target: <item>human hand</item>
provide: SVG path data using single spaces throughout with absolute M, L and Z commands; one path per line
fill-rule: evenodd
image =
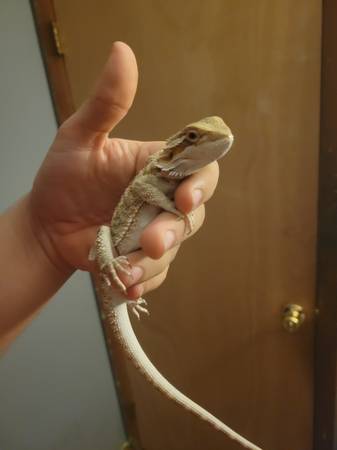
M 162 148 L 163 142 L 143 142 L 109 138 L 108 134 L 127 113 L 133 101 L 137 86 L 138 71 L 134 54 L 126 44 L 116 42 L 113 46 L 109 58 L 93 93 L 72 117 L 62 124 L 50 149 L 36 177 L 29 199 L 29 211 L 37 239 L 48 257 L 56 267 L 65 272 L 76 269 L 93 270 L 93 265 L 88 259 L 89 248 L 94 244 L 97 229 L 100 225 L 109 223 L 114 209 L 121 195 L 134 176 L 145 165 L 148 155 Z M 128 255 L 131 265 L 140 268 L 132 281 L 125 280 L 130 287 L 127 294 L 131 298 L 136 298 L 161 284 L 165 278 L 169 265 L 174 258 L 181 242 L 186 238 L 184 221 L 177 221 L 176 216 L 162 212 L 144 231 L 141 238 L 141 250 Z M 199 229 L 204 219 L 204 202 L 210 198 L 216 186 L 218 175 L 218 163 L 212 163 L 184 181 L 176 191 L 175 200 L 178 209 L 185 213 L 195 209 L 194 217 L 195 225 L 193 233 Z

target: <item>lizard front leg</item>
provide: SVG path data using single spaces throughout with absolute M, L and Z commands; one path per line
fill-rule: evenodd
M 160 183 L 165 184 L 166 180 L 161 180 L 156 177 L 152 175 L 145 175 L 138 178 L 133 184 L 132 189 L 134 189 L 137 196 L 139 196 L 142 200 L 148 204 L 159 207 L 163 210 L 171 213 L 175 215 L 180 219 L 184 219 L 188 229 L 188 233 L 192 232 L 194 227 L 193 214 L 185 214 L 180 211 L 175 207 L 175 203 L 169 196 L 165 194 L 164 190 L 160 184 Z

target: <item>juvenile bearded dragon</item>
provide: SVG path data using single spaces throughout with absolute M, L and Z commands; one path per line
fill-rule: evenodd
M 190 231 L 193 225 L 192 216 L 182 214 L 174 205 L 174 193 L 180 182 L 206 165 L 222 157 L 230 148 L 233 141 L 233 134 L 220 117 L 208 117 L 189 125 L 168 139 L 162 150 L 149 157 L 147 164 L 137 175 L 125 191 L 113 214 L 110 227 L 104 225 L 99 228 L 94 246 L 90 252 L 89 259 L 96 261 L 98 272 L 94 277 L 97 291 L 103 305 L 104 314 L 127 355 L 146 379 L 167 397 L 226 435 L 237 441 L 243 446 L 252 450 L 261 450 L 234 431 L 200 406 L 195 403 L 179 391 L 164 378 L 154 366 L 143 351 L 134 333 L 128 314 L 128 306 L 139 319 L 140 313 L 148 313 L 145 300 L 141 298 L 135 301 L 127 300 L 123 294 L 127 289 L 118 276 L 118 271 L 129 274 L 129 264 L 126 255 L 140 248 L 139 239 L 144 228 L 162 211 L 167 211 L 185 220 Z M 122 293 L 118 294 L 111 288 L 115 284 Z

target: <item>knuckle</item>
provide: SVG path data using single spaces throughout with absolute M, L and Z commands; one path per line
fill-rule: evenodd
M 144 288 L 144 292 L 149 292 L 156 289 L 157 288 L 164 282 L 167 276 L 169 266 L 167 266 L 160 274 L 154 277 L 143 284 Z
M 211 164 L 212 175 L 216 178 L 216 181 L 219 177 L 219 165 L 217 161 L 216 161 Z
M 165 261 L 166 265 L 174 260 L 180 248 L 181 243 L 179 243 L 176 245 L 171 249 L 167 252 L 167 257 Z
M 203 224 L 205 220 L 205 208 L 204 204 L 200 206 L 194 211 L 194 227 L 192 233 L 193 234 L 199 230 Z
M 57 136 L 60 137 L 67 137 L 72 130 L 73 126 L 74 119 L 73 115 L 72 115 L 63 122 L 59 127 L 57 131 Z

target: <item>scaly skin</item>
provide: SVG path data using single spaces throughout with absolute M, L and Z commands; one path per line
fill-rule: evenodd
M 217 117 L 209 117 L 189 125 L 168 139 L 163 149 L 150 157 L 147 165 L 134 179 L 125 191 L 113 214 L 110 227 L 102 225 L 98 231 L 95 245 L 88 258 L 96 260 L 98 272 L 95 278 L 95 285 L 104 308 L 104 312 L 126 354 L 149 382 L 166 396 L 228 436 L 250 450 L 262 450 L 236 433 L 212 415 L 178 391 L 160 374 L 147 357 L 140 346 L 131 326 L 127 310 L 128 304 L 139 319 L 140 313 L 148 313 L 145 300 L 129 301 L 122 295 L 112 289 L 112 285 L 116 285 L 123 294 L 127 289 L 118 276 L 118 271 L 128 273 L 130 268 L 125 255 L 140 248 L 139 239 L 145 227 L 163 210 L 173 213 L 180 219 L 185 219 L 190 230 L 193 225 L 192 216 L 186 216 L 176 209 L 174 202 L 174 193 L 181 181 L 206 165 L 222 157 L 229 149 L 233 141 L 232 133 L 223 120 Z

